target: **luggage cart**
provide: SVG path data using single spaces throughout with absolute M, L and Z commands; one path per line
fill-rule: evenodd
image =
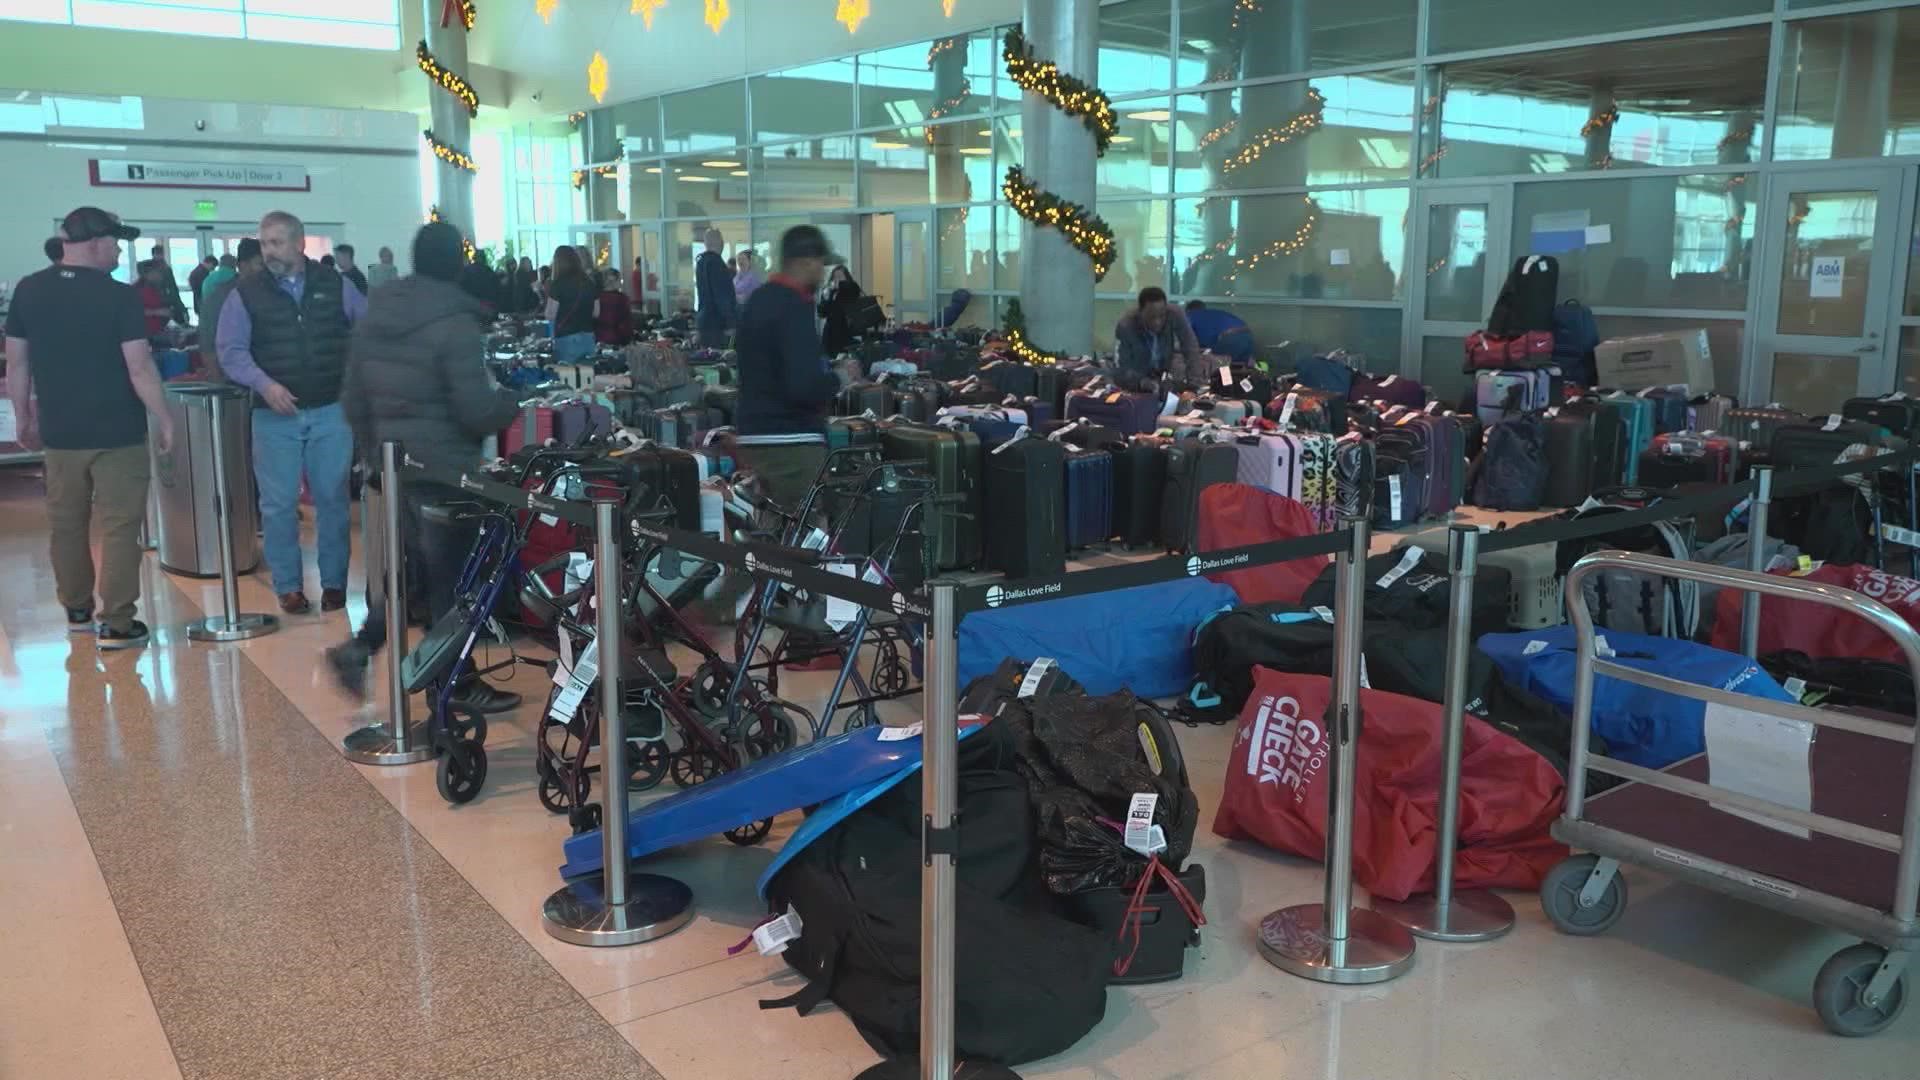
M 1888 719 L 1757 699 L 1629 668 L 1596 657 L 1593 619 L 1582 598 L 1581 581 L 1595 572 L 1614 568 L 1827 604 L 1876 624 L 1900 645 L 1912 670 L 1920 677 L 1920 635 L 1888 607 L 1859 593 L 1818 583 L 1620 551 L 1602 551 L 1580 558 L 1565 579 L 1566 604 L 1578 641 L 1565 815 L 1553 825 L 1553 837 L 1581 852 L 1550 870 L 1540 889 L 1543 910 L 1558 929 L 1577 936 L 1603 933 L 1621 917 L 1628 895 L 1619 864 L 1629 863 L 1863 938 L 1866 942 L 1841 949 L 1823 965 L 1813 985 L 1813 1006 L 1830 1031 L 1851 1037 L 1878 1033 L 1898 1018 L 1910 993 L 1905 971 L 1920 940 L 1915 907 L 1920 895 L 1920 763 L 1912 717 Z M 1705 752 L 1655 771 L 1589 751 L 1590 722 L 1596 674 L 1676 695 L 1817 725 L 1809 761 L 1813 787 L 1811 812 L 1710 785 Z M 1713 808 L 1705 800 L 1810 831 L 1804 839 Z M 1585 777 L 1589 769 L 1631 781 L 1587 800 Z

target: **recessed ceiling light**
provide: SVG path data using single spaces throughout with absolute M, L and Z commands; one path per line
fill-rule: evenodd
M 1128 143 L 1135 141 L 1133 136 L 1115 135 L 1109 141 L 1116 144 Z
M 908 149 L 910 144 L 904 142 L 888 140 L 876 140 L 871 144 L 875 149 L 888 150 L 901 150 Z
M 747 170 L 742 169 L 740 170 L 732 170 L 729 175 L 739 177 L 744 177 L 750 175 Z
M 961 147 L 958 152 L 964 155 L 986 155 L 991 153 L 990 148 L 984 147 Z
M 663 171 L 660 167 L 654 166 L 656 167 L 647 167 L 644 172 L 651 174 L 659 174 Z
M 724 168 L 729 169 L 738 167 L 740 162 L 722 159 L 714 159 L 701 162 L 702 166 L 713 168 Z
M 981 136 L 990 136 L 992 133 L 991 129 L 981 129 L 976 133 Z
M 1157 122 L 1162 122 L 1170 120 L 1170 111 L 1163 109 L 1156 109 L 1126 114 L 1129 119 Z
M 683 175 L 676 178 L 683 182 L 716 182 L 716 178 L 711 176 L 701 175 Z

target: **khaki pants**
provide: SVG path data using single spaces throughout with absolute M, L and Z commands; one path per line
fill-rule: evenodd
M 107 450 L 45 450 L 44 459 L 50 529 L 50 550 L 58 598 L 65 608 L 93 609 L 97 580 L 91 550 L 93 520 L 98 517 L 101 560 L 98 577 L 99 620 L 118 630 L 126 630 L 133 619 L 139 594 L 142 553 L 138 537 L 145 515 L 150 474 L 148 447 L 143 444 Z

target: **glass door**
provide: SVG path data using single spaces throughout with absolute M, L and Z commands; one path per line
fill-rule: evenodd
M 1762 228 L 1767 229 L 1755 358 L 1742 389 L 1743 400 L 1774 401 L 1813 414 L 1835 412 L 1847 398 L 1891 389 L 1893 356 L 1885 340 L 1898 240 L 1896 236 L 1902 171 L 1892 167 L 1777 173 L 1771 181 Z
M 932 210 L 896 211 L 893 234 L 894 248 L 894 306 L 891 314 L 897 322 L 919 322 L 932 323 L 934 314 L 933 282 L 935 278 Z
M 1419 378 L 1435 398 L 1448 403 L 1459 401 L 1471 383 L 1463 370 L 1464 337 L 1484 327 L 1510 261 L 1511 193 L 1507 186 L 1421 188 L 1413 210 L 1406 289 L 1413 317 L 1408 319 L 1401 373 Z

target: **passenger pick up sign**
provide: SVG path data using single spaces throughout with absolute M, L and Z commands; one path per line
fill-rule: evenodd
M 91 159 L 90 164 L 92 186 L 238 190 L 311 191 L 311 179 L 306 167 L 294 165 L 215 162 L 127 160 L 123 159 Z

